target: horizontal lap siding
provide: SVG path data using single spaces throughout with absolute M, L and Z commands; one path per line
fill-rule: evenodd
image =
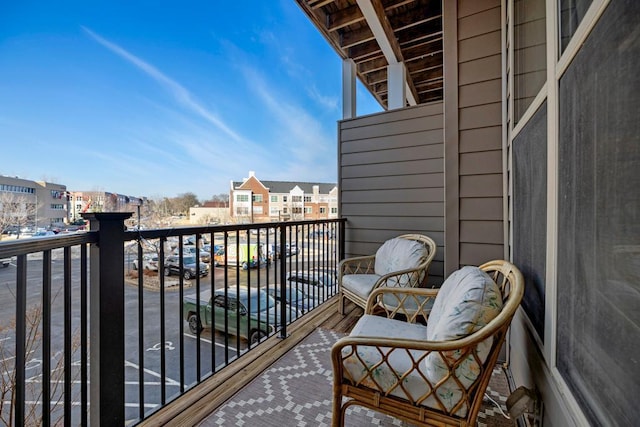
M 502 135 L 501 28 L 501 0 L 459 0 L 458 6 L 459 136 L 459 186 L 460 256 L 459 261 L 461 265 L 477 265 L 491 259 L 504 258 Z
M 430 269 L 430 283 L 441 283 L 443 274 L 444 233 L 444 161 L 442 102 L 386 112 L 339 122 L 340 213 L 347 219 L 346 256 L 353 256 L 373 254 L 384 241 L 401 234 L 416 233 L 428 235 L 436 241 L 438 252 Z

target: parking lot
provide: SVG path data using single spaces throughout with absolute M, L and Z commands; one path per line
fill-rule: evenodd
M 138 319 L 139 293 L 136 278 L 128 277 L 125 282 L 125 345 L 126 415 L 131 421 L 139 417 L 139 392 L 141 372 L 144 385 L 144 410 L 150 410 L 160 404 L 162 397 L 162 357 L 164 357 L 164 388 L 166 400 L 180 393 L 181 379 L 186 388 L 195 383 L 197 379 L 233 360 L 247 348 L 247 340 L 206 329 L 201 332 L 200 338 L 190 333 L 187 323 L 180 316 L 179 276 L 169 276 L 164 292 L 145 286 L 142 293 L 143 318 Z M 0 332 L 0 346 L 3 350 L 0 362 L 0 369 L 4 366 L 3 378 L 7 378 L 13 368 L 15 337 L 11 324 L 16 314 L 15 286 L 16 276 L 15 260 L 6 268 L 0 268 L 0 310 L 2 321 Z M 280 281 L 280 265 L 272 264 L 259 269 L 242 270 L 230 267 L 213 267 L 207 276 L 200 278 L 200 290 L 222 289 L 226 282 L 230 285 L 273 286 Z M 62 251 L 54 250 L 52 256 L 52 301 L 51 305 L 52 319 L 52 367 L 64 360 L 62 350 L 64 313 L 62 284 L 64 275 Z M 34 311 L 42 308 L 42 258 L 30 254 L 27 265 L 27 303 Z M 39 405 L 38 392 L 41 386 L 42 358 L 41 346 L 37 342 L 27 356 L 26 370 L 27 382 L 31 388 L 27 404 Z M 300 255 L 285 258 L 286 271 L 311 269 L 326 255 L 310 241 L 300 244 Z M 80 305 L 79 252 L 74 248 L 71 261 L 72 333 L 78 335 L 80 327 Z M 183 280 L 185 296 L 196 294 L 195 279 Z M 78 348 L 75 344 L 72 361 L 75 379 L 79 374 L 80 360 Z M 131 260 L 125 257 L 125 274 L 132 271 Z M 142 319 L 142 348 L 139 344 L 139 325 Z M 61 381 L 53 370 L 51 381 Z M 182 367 L 180 361 L 181 350 L 184 354 Z M 164 338 L 160 326 L 164 320 Z M 164 299 L 164 310 L 160 309 Z

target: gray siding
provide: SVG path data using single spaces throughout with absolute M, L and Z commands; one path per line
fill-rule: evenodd
M 441 283 L 443 274 L 444 244 L 444 158 L 442 101 L 429 104 L 342 121 L 339 125 L 339 168 L 340 214 L 347 218 L 346 257 L 373 254 L 385 240 L 406 233 L 418 233 L 427 235 L 434 239 L 438 246 L 438 251 L 430 269 L 430 283 Z
M 504 258 L 503 191 L 502 119 L 501 38 L 500 0 L 458 0 L 458 75 L 459 155 L 458 160 L 459 182 L 459 265 L 477 265 L 491 259 Z

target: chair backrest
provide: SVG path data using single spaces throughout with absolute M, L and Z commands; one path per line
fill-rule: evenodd
M 507 329 L 523 295 L 524 281 L 520 272 L 511 264 L 505 261 L 493 261 L 478 267 L 465 267 L 453 273 L 445 282 L 439 292 L 429 318 L 427 330 L 427 339 L 431 341 L 447 341 L 461 339 L 468 341 L 468 346 L 461 343 L 459 349 L 452 351 L 432 352 L 424 359 L 426 376 L 433 385 L 438 384 L 435 393 L 448 411 L 464 416 L 468 408 L 473 406 L 469 393 L 476 380 L 486 384 L 490 375 L 489 366 L 493 365 Z
M 413 269 L 427 268 L 431 261 L 435 255 L 436 245 L 432 239 L 426 236 L 418 234 L 405 234 L 388 240 L 380 247 L 376 253 L 374 269 L 375 273 L 381 276 L 402 270 Z

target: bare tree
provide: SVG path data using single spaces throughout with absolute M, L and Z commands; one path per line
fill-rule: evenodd
M 0 402 L 11 402 L 11 405 L 0 404 L 0 425 L 13 426 L 14 420 L 16 379 L 14 349 L 8 344 L 11 340 L 0 340 Z M 64 371 L 64 356 L 60 351 L 52 355 L 50 378 L 50 407 L 44 408 L 37 404 L 26 404 L 24 425 L 37 426 L 42 425 L 41 410 L 49 410 L 52 415 L 60 412 L 55 410 L 63 405 Z M 30 307 L 25 316 L 26 324 L 25 355 L 37 354 L 42 347 L 41 334 L 42 306 L 38 304 Z M 43 397 L 42 381 L 27 381 L 25 391 L 29 397 L 28 401 L 41 402 Z M 15 329 L 15 318 L 0 327 L 0 334 L 4 335 L 11 334 Z M 72 337 L 72 359 L 80 348 L 78 332 Z M 79 371 L 75 370 L 71 375 L 72 383 L 79 378 Z M 60 425 L 62 420 L 51 419 L 53 425 Z M 73 394 L 75 398 L 79 393 L 77 387 Z
M 36 204 L 30 200 L 29 196 L 8 192 L 0 192 L 0 232 L 11 226 L 23 227 L 34 222 L 36 213 Z

